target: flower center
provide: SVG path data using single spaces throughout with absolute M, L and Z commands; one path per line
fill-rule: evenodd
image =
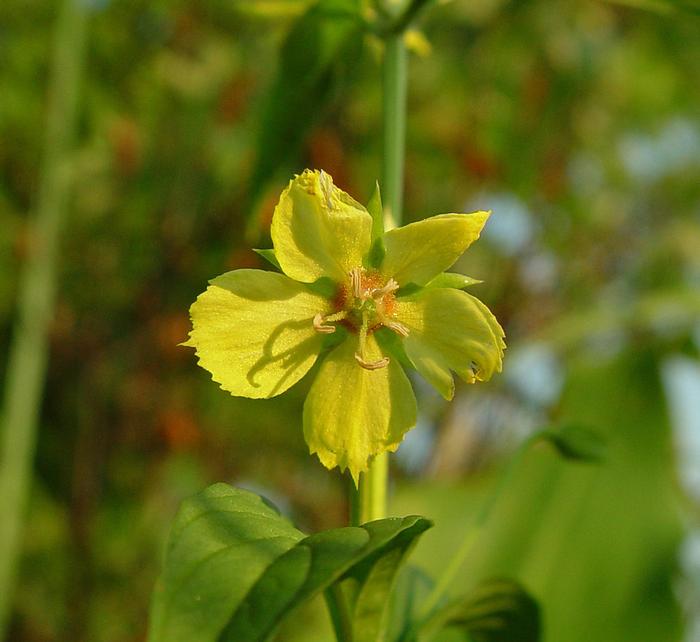
M 369 271 L 361 267 L 357 267 L 350 271 L 348 282 L 341 285 L 335 300 L 335 312 L 324 317 L 320 314 L 315 315 L 313 322 L 315 330 L 322 333 L 333 333 L 337 327 L 331 323 L 340 322 L 351 331 L 359 334 L 359 346 L 355 358 L 362 367 L 372 370 L 384 367 L 390 362 L 389 358 L 385 357 L 377 361 L 367 361 L 364 356 L 367 336 L 383 326 L 388 328 L 403 337 L 408 336 L 408 329 L 395 318 L 395 293 L 399 288 L 399 284 L 392 278 L 385 280 L 377 271 Z

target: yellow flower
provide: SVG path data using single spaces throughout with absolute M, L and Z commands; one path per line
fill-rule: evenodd
M 291 181 L 274 211 L 271 231 L 275 261 L 283 273 L 249 269 L 235 270 L 215 278 L 189 309 L 193 326 L 187 345 L 195 348 L 200 363 L 224 389 L 237 396 L 267 399 L 285 391 L 309 371 L 319 356 L 326 352 L 303 408 L 304 435 L 310 449 L 327 468 L 349 469 L 355 482 L 375 455 L 396 449 L 407 431 L 416 424 L 416 400 L 402 364 L 417 370 L 448 400 L 455 394 L 452 371 L 469 383 L 490 378 L 501 366 L 504 344 L 502 327 L 482 302 L 460 289 L 475 281 L 461 275 L 444 273 L 478 237 L 489 213 L 438 215 L 382 234 L 367 209 L 334 185 L 328 173 L 307 170 Z

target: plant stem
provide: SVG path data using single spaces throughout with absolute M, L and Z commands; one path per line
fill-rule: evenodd
M 409 6 L 403 12 L 395 23 L 390 26 L 390 31 L 394 33 L 401 33 L 405 31 L 427 5 L 431 3 L 434 0 L 412 0 Z
M 481 533 L 499 499 L 508 485 L 531 445 L 541 438 L 541 433 L 537 432 L 529 437 L 521 444 L 508 464 L 495 489 L 481 507 L 474 521 L 468 528 L 461 546 L 456 554 L 451 559 L 449 564 L 431 593 L 427 597 L 424 603 L 421 619 L 429 617 L 431 613 L 451 584 L 470 553 L 474 544 Z
M 406 118 L 407 70 L 408 60 L 402 32 L 389 34 L 384 41 L 385 47 L 383 66 L 383 150 L 382 183 L 385 223 L 387 229 L 401 225 L 403 196 Z
M 79 0 L 65 0 L 57 20 L 52 55 L 51 80 L 44 155 L 35 217 L 32 226 L 31 249 L 20 277 L 17 317 L 9 356 L 3 408 L 3 427 L 0 448 L 0 591 L 0 639 L 2 639 L 8 620 L 32 467 L 43 385 L 48 357 L 48 331 L 53 311 L 57 261 L 57 246 L 70 192 L 71 174 L 68 158 L 73 144 L 77 109 L 77 97 L 82 65 L 85 36 L 85 9 Z
M 388 453 L 382 453 L 374 458 L 367 473 L 363 474 L 360 486 L 360 523 L 364 523 L 385 517 L 387 512 L 388 463 Z
M 392 34 L 386 36 L 383 66 L 383 148 L 382 181 L 384 212 L 384 226 L 387 230 L 400 224 L 402 217 L 405 141 L 407 74 L 407 56 L 402 33 Z M 382 518 L 387 515 L 388 453 L 380 453 L 372 462 L 368 471 L 361 476 L 359 493 L 360 513 L 360 523 Z
M 346 597 L 340 584 L 336 582 L 326 590 L 324 594 L 328 608 L 335 633 L 337 642 L 352 642 L 353 638 L 352 623 L 352 618 L 348 607 L 348 603 Z

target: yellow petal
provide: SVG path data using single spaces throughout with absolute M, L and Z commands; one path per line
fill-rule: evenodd
M 305 170 L 302 174 L 293 179 L 283 193 L 273 215 L 271 234 L 276 256 L 284 272 L 294 280 L 310 283 L 323 276 L 331 278 L 337 282 L 345 280 L 351 268 L 362 266 L 363 258 L 370 249 L 372 220 L 365 208 L 333 184 L 331 177 L 324 172 Z
M 412 283 L 423 285 L 454 264 L 461 255 L 478 237 L 490 213 L 481 211 L 470 214 L 444 214 L 428 218 L 387 232 L 384 237 L 386 252 L 381 268 L 382 273 L 388 277 L 393 277 L 401 285 Z
M 413 296 L 397 299 L 396 318 L 409 329 L 409 334 L 404 340 L 404 346 L 407 354 L 421 374 L 448 400 L 452 397 L 454 388 L 451 369 L 468 383 L 488 380 L 494 373 L 501 370 L 503 353 L 505 346 L 503 330 L 493 315 L 483 303 L 465 292 L 449 288 L 425 289 Z
M 314 330 L 312 321 L 315 314 L 328 312 L 329 305 L 326 299 L 309 291 L 302 285 L 281 274 L 259 270 L 244 269 L 232 271 L 217 277 L 190 308 L 193 329 L 185 345 L 195 348 L 201 366 L 212 374 L 212 379 L 234 395 L 255 398 L 267 398 L 282 393 L 304 376 L 314 363 L 321 348 L 323 337 Z
M 358 342 L 357 335 L 351 335 L 325 358 L 304 405 L 304 435 L 311 452 L 317 454 L 323 465 L 330 469 L 338 466 L 343 470 L 348 468 L 356 484 L 361 471 L 366 471 L 372 457 L 383 452 L 396 450 L 404 435 L 416 423 L 416 402 L 410 383 L 397 361 L 393 360 L 385 367 L 375 370 L 368 370 L 359 366 L 355 358 Z M 374 336 L 368 336 L 364 356 L 367 361 L 377 361 L 383 356 Z

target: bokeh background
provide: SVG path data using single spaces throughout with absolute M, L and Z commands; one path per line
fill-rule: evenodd
M 581 425 L 604 436 L 608 457 L 596 465 L 566 462 L 542 443 L 520 461 L 456 585 L 462 588 L 491 575 L 518 577 L 543 604 L 547 642 L 695 642 L 700 639 L 700 363 L 700 17 L 691 2 L 572 0 L 452 0 L 428 10 L 411 42 L 405 220 L 451 211 L 494 210 L 483 236 L 456 268 L 485 282 L 472 289 L 500 318 L 509 339 L 504 372 L 488 384 L 459 386 L 454 403 L 446 404 L 416 377 L 421 419 L 393 460 L 391 512 L 424 514 L 437 522 L 413 554 L 416 564 L 432 575 L 444 567 L 522 439 L 541 426 Z M 346 522 L 346 481 L 308 456 L 301 432 L 301 411 L 308 381 L 270 402 L 233 398 L 219 389 L 180 343 L 188 332 L 188 307 L 212 277 L 231 268 L 265 267 L 250 247 L 267 247 L 270 216 L 277 196 L 290 176 L 306 167 L 323 168 L 359 200 L 366 200 L 380 171 L 381 138 L 380 43 L 370 36 L 345 38 L 338 59 L 320 65 L 315 43 L 286 47 L 282 70 L 308 65 L 313 77 L 280 76 L 279 50 L 307 1 L 87 1 L 84 47 L 63 32 L 63 44 L 53 44 L 61 1 L 5 0 L 0 4 L 0 375 L 4 381 L 22 267 L 32 250 L 31 215 L 37 208 L 52 68 L 59 47 L 79 46 L 82 80 L 77 98 L 75 146 L 63 158 L 74 178 L 61 238 L 48 370 L 9 641 L 133 642 L 145 637 L 148 605 L 169 523 L 181 499 L 218 480 L 263 492 L 308 531 L 338 526 Z M 320 609 L 311 608 L 279 635 L 281 640 L 326 639 L 327 623 Z

